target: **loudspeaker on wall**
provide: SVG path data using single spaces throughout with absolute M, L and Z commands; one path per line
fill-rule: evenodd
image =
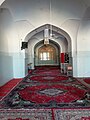
M 28 42 L 22 42 L 21 50 L 27 48 L 28 48 Z

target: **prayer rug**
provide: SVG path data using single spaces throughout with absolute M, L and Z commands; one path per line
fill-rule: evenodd
M 46 109 L 1 109 L 0 112 L 0 120 L 52 120 L 52 111 L 49 109 L 44 110 Z
M 90 94 L 85 86 L 80 84 L 77 80 L 75 83 L 75 79 L 71 81 L 72 78 L 70 79 L 71 83 L 66 83 L 68 82 L 61 83 L 43 84 L 45 83 L 40 84 L 31 82 L 29 83 L 28 84 L 23 82 L 18 85 L 8 96 L 4 98 L 1 102 L 0 108 L 15 108 L 19 109 L 23 108 L 27 109 L 26 108 L 30 109 L 34 108 L 38 109 L 36 108 L 75 108 L 82 107 L 80 108 L 90 107 L 90 100 L 87 95 Z
M 1 99 L 0 108 L 1 109 L 23 109 L 45 109 L 62 108 L 89 108 L 90 106 L 90 90 L 84 85 L 83 85 L 76 79 L 72 77 L 70 77 L 64 76 L 60 74 L 59 69 L 56 70 L 54 69 L 48 68 L 48 70 L 44 68 L 44 70 L 40 70 L 40 71 L 37 69 L 35 70 L 23 79 L 2 101 Z M 42 71 L 46 74 L 35 74 L 39 72 L 40 72 Z M 50 75 L 48 74 L 51 73 Z
M 55 112 L 53 112 L 54 114 L 55 120 L 90 120 L 90 108 L 88 109 L 56 109 L 52 110 Z
M 48 75 L 46 76 L 32 76 L 31 75 L 30 80 L 40 82 L 60 82 L 66 80 L 68 80 L 68 76 L 61 76 L 57 75 L 59 76 L 55 76 L 51 75 L 53 76 Z

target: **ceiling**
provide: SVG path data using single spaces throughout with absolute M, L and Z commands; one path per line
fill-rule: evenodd
M 39 23 L 43 24 L 44 23 L 50 22 L 54 23 L 54 21 L 58 23 L 59 22 L 61 23 L 67 19 L 80 19 L 83 15 L 85 11 L 85 10 L 90 4 L 89 0 L 68 0 L 68 3 L 67 0 L 6 0 L 2 5 L 1 7 L 4 8 L 8 8 L 10 11 L 13 17 L 14 21 L 25 20 L 27 20 L 34 26 L 38 25 Z M 57 17 L 57 16 L 60 18 L 59 20 Z M 37 18 L 37 23 L 36 21 Z
M 71 26 L 69 25 L 75 20 L 80 20 L 84 18 L 82 17 L 88 17 L 90 12 L 89 5 L 90 7 L 90 0 L 5 0 L 1 6 L 1 8 L 6 8 L 10 11 L 13 21 L 18 28 L 19 34 L 20 38 L 25 38 L 26 35 L 33 30 L 35 30 L 37 28 L 46 24 L 51 24 L 60 28 L 66 24 L 69 20 L 70 24 L 67 24 L 67 28 Z M 55 32 L 56 37 L 61 36 L 56 33 Z M 7 17 L 3 18 L 7 20 Z M 20 36 L 21 33 L 22 36 Z M 9 20 L 10 22 L 10 19 Z

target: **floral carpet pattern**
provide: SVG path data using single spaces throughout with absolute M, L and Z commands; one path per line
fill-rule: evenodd
M 90 120 L 90 109 L 54 109 L 54 112 L 55 120 Z
M 50 69 L 45 68 L 43 69 L 37 69 L 32 72 L 32 74 L 30 74 L 24 78 L 22 82 L 6 97 L 5 97 L 3 101 L 1 101 L 0 108 L 5 108 L 5 109 L 9 108 L 16 109 L 22 109 L 20 108 L 28 109 L 26 108 L 30 109 L 35 108 L 35 109 L 48 108 L 77 108 L 90 107 L 90 98 L 88 98 L 89 91 L 88 88 L 83 85 L 74 78 L 66 76 L 61 74 L 59 69 L 55 68 Z M 46 74 L 41 74 L 42 73 L 42 71 Z M 37 73 L 41 73 L 39 74 Z
M 38 109 L 40 110 L 36 109 L 30 109 L 32 110 L 27 109 L 23 110 L 24 109 L 18 109 L 8 110 L 4 109 L 6 110 L 0 110 L 0 120 L 52 120 L 52 111 L 50 109 L 44 110 L 46 109 Z
M 5 98 L 0 101 L 0 120 L 90 120 L 90 89 L 83 84 L 75 78 L 71 77 L 69 77 L 60 73 L 60 69 L 57 67 L 38 67 L 24 78 Z
M 0 110 L 0 120 L 90 120 L 90 109 L 56 109 L 52 108 L 54 109 L 8 109 Z

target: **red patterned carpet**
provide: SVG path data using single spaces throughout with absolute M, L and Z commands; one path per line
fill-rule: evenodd
M 72 102 L 76 100 L 79 100 L 83 98 L 86 92 L 86 90 L 80 89 L 72 86 L 60 85 L 40 85 L 36 86 L 30 86 L 23 89 L 19 91 L 19 93 L 20 97 L 24 99 L 24 100 L 31 101 L 37 103 L 47 103 L 51 101 L 54 101 L 58 103 L 68 103 Z
M 2 99 L 9 94 L 12 90 L 13 88 L 14 90 L 14 86 L 15 87 L 22 81 L 22 77 L 21 79 L 13 79 L 8 82 L 4 85 L 0 87 L 0 101 Z
M 90 120 L 90 109 L 12 109 L 14 110 L 8 109 L 8 110 L 6 109 L 4 110 L 0 110 L 0 120 Z
M 32 72 L 31 72 L 5 97 L 1 100 L 0 107 L 0 119 L 2 119 L 4 120 L 4 118 L 6 115 L 6 119 L 5 120 L 73 120 L 71 119 L 76 120 L 76 116 L 78 116 L 77 120 L 85 120 L 90 118 L 90 112 L 89 114 L 90 106 L 90 90 L 84 85 L 80 83 L 77 79 L 63 75 L 60 73 L 60 69 L 57 67 L 47 67 L 43 66 L 45 67 L 36 67 L 36 69 Z M 78 114 L 78 110 L 79 112 L 79 116 Z M 15 113 L 15 117 L 14 115 Z
M 85 80 L 84 78 L 84 82 L 87 82 L 85 83 L 90 84 L 90 78 L 86 78 Z

